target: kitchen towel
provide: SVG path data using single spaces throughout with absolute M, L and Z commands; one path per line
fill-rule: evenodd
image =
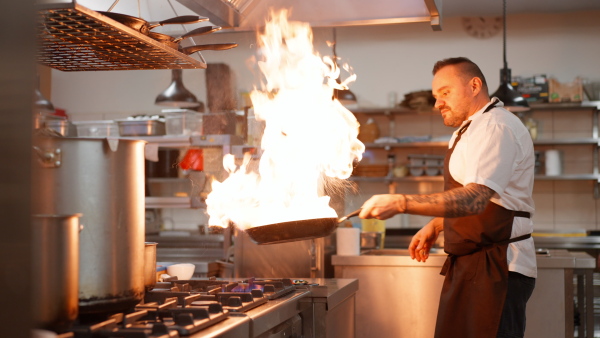
M 346 256 L 353 255 L 360 255 L 360 234 L 361 230 L 359 228 L 341 227 L 337 229 L 337 255 L 342 255 Z
M 561 154 L 559 150 L 552 149 L 545 152 L 545 158 L 546 176 L 557 176 L 562 174 Z

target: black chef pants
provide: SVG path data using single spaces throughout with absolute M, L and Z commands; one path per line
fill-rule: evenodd
M 534 289 L 535 285 L 535 278 L 528 277 L 516 272 L 509 271 L 507 295 L 506 298 L 498 331 L 497 338 L 520 338 L 524 337 L 526 318 L 526 304 Z

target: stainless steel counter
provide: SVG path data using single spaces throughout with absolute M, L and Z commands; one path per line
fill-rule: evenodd
M 336 278 L 358 278 L 361 287 L 356 296 L 357 337 L 433 337 L 439 298 L 444 277 L 438 274 L 447 256 L 442 252 L 432 253 L 426 263 L 421 263 L 411 260 L 407 250 L 399 249 L 384 249 L 365 252 L 359 256 L 333 256 L 332 261 Z M 526 337 L 573 337 L 574 329 L 574 276 L 577 276 L 578 288 L 577 298 L 582 324 L 579 337 L 593 337 L 593 289 L 592 274 L 596 264 L 595 259 L 588 254 L 563 250 L 549 250 L 548 255 L 537 255 L 538 277 L 535 290 L 528 304 Z

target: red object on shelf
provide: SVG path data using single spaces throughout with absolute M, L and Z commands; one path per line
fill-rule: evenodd
M 203 171 L 203 153 L 202 149 L 189 149 L 184 156 L 182 160 L 179 164 L 180 168 L 186 170 Z

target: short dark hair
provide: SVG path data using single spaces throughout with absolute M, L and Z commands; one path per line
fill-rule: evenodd
M 441 69 L 447 66 L 452 65 L 458 65 L 461 67 L 461 71 L 466 75 L 470 77 L 477 77 L 481 79 L 482 85 L 486 91 L 486 93 L 488 89 L 487 84 L 485 77 L 478 66 L 473 62 L 469 59 L 465 57 L 454 57 L 441 60 L 435 63 L 432 73 L 434 75 Z

